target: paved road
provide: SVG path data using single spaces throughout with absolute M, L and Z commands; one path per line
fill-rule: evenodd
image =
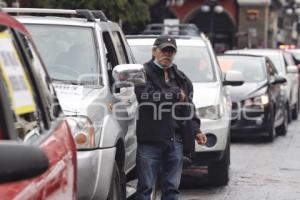
M 269 143 L 255 139 L 240 140 L 232 142 L 231 151 L 230 181 L 227 187 L 208 187 L 202 186 L 201 189 L 185 189 L 181 190 L 181 199 L 184 200 L 300 200 L 300 120 L 292 122 L 289 127 L 287 135 L 277 137 L 273 143 Z

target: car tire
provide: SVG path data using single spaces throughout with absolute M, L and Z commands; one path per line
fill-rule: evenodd
M 227 144 L 223 157 L 219 161 L 215 162 L 209 164 L 208 169 L 208 173 L 209 177 L 212 181 L 213 184 L 217 186 L 223 186 L 228 184 L 229 178 L 229 172 L 230 154 L 230 144 Z
M 276 133 L 279 135 L 286 135 L 288 127 L 288 112 L 286 108 L 284 111 L 284 120 L 282 124 L 276 128 Z
M 113 169 L 112 179 L 111 181 L 109 193 L 107 199 L 108 200 L 120 200 L 121 198 L 121 183 L 119 170 L 117 165 L 116 161 L 115 161 Z
M 289 103 L 287 103 L 286 108 L 287 106 L 288 114 L 288 122 L 289 124 L 292 120 L 292 114 Z
M 295 105 L 292 111 L 292 119 L 296 120 L 297 118 L 298 120 L 298 114 L 299 110 L 298 105 L 298 100 L 296 104 L 295 102 Z
M 273 142 L 276 135 L 276 132 L 274 122 L 274 117 L 272 116 L 270 121 L 271 121 L 269 125 L 269 127 L 267 133 L 267 141 L 269 142 Z M 271 115 L 273 115 L 272 113 L 274 112 L 271 112 Z

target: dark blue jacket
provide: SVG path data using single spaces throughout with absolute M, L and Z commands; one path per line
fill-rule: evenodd
M 185 74 L 178 69 L 176 65 L 175 65 L 169 69 L 175 77 L 176 81 L 180 87 L 173 87 L 169 86 L 165 83 L 163 70 L 154 64 L 152 60 L 144 64 L 144 68 L 146 73 L 146 78 L 147 80 L 145 85 L 140 85 L 135 87 L 135 91 L 139 104 L 137 124 L 137 138 L 138 142 L 165 142 L 174 139 L 175 133 L 174 120 L 172 117 L 172 106 L 176 103 L 180 102 L 180 89 L 183 89 L 187 95 L 187 102 L 189 102 L 189 106 L 183 106 L 183 116 L 193 116 L 188 120 L 182 121 L 182 126 L 180 127 L 180 131 L 183 141 L 184 152 L 188 152 L 194 149 L 194 139 L 196 133 L 200 132 L 200 120 L 196 114 L 194 104 L 192 103 L 193 93 L 193 87 L 191 82 Z

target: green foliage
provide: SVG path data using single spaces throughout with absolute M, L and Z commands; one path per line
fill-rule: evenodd
M 104 12 L 111 21 L 121 22 L 127 25 L 126 29 L 135 29 L 138 24 L 143 24 L 151 21 L 150 14 L 150 7 L 156 3 L 160 0 L 24 0 L 25 7 L 51 8 L 77 9 L 100 9 L 104 11 Z

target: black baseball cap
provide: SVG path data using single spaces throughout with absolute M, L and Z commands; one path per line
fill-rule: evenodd
M 177 46 L 176 43 L 175 38 L 171 37 L 173 36 L 165 35 L 161 35 L 163 36 L 159 36 L 156 40 L 155 39 L 154 46 L 156 46 L 160 49 L 166 48 L 167 47 L 171 47 L 175 49 L 175 51 L 177 50 Z

